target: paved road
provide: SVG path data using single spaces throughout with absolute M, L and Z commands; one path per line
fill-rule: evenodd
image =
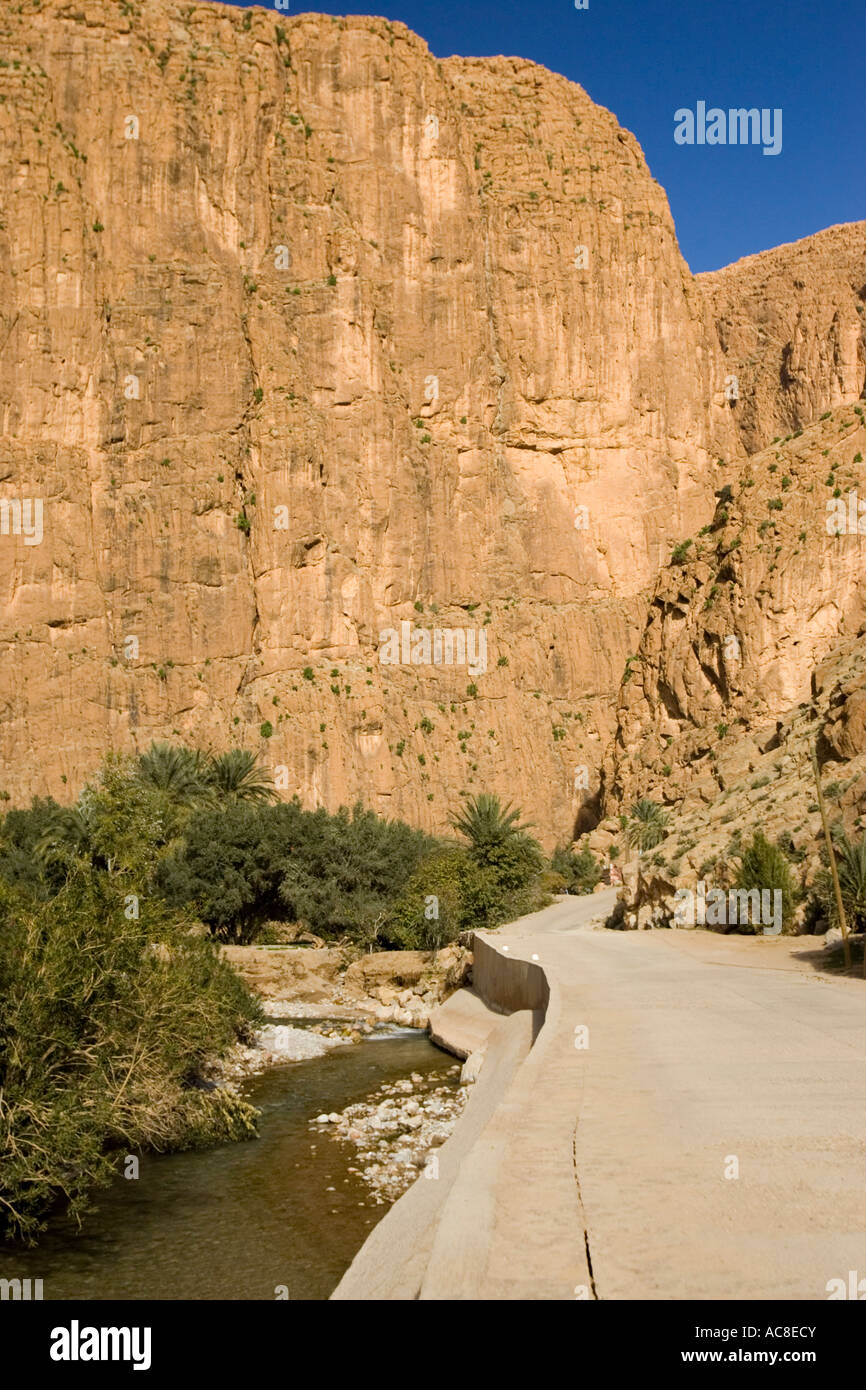
M 603 932 L 586 930 L 587 917 L 608 899 L 601 896 L 556 905 L 489 938 L 515 955 L 536 956 L 556 983 L 553 1011 L 524 1067 L 523 1088 L 509 1100 L 508 1139 L 492 1171 L 494 1222 L 470 1297 L 575 1297 L 568 1284 L 589 1281 L 589 1296 L 601 1298 L 827 1298 L 826 1282 L 855 1270 L 866 1280 L 866 982 L 828 977 L 797 961 L 790 939 L 721 938 L 701 932 Z M 562 1188 L 572 1144 L 574 1193 Z M 575 1028 L 588 1028 L 588 1048 L 575 1048 Z M 587 1264 L 574 1232 L 585 1227 Z

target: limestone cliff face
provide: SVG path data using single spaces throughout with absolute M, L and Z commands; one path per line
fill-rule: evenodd
M 863 686 L 866 669 L 866 577 L 863 560 L 866 531 L 866 413 L 858 404 L 828 412 L 815 425 L 755 455 L 722 492 L 711 526 L 679 549 L 659 578 L 643 636 L 620 693 L 617 733 L 607 766 L 605 808 L 609 814 L 626 808 L 642 793 L 685 810 L 716 804 L 727 823 L 770 795 L 748 796 L 776 781 L 778 828 L 806 822 L 806 805 L 814 800 L 809 759 L 816 741 L 821 762 L 843 762 L 866 754 Z M 866 810 L 866 781 L 858 792 Z M 741 794 L 724 807 L 734 788 Z
M 710 302 L 729 374 L 738 377 L 740 398 L 732 408 L 749 453 L 817 419 L 822 412 L 860 397 L 866 383 L 866 221 L 828 229 L 816 235 L 742 260 L 722 270 L 696 277 Z
M 34 792 L 72 793 L 108 748 L 144 747 L 154 736 L 256 748 L 288 794 L 331 807 L 358 797 L 377 810 L 441 829 L 462 790 L 493 789 L 518 802 L 547 842 L 566 836 L 598 780 L 625 658 L 637 646 L 655 576 L 675 541 L 711 520 L 715 491 L 745 452 L 724 386 L 733 347 L 717 338 L 717 289 L 691 277 L 678 251 L 668 206 L 633 137 L 578 87 L 522 59 L 436 59 L 400 24 L 154 0 L 57 0 L 0 17 L 0 498 L 8 502 L 0 536 L 0 786 L 17 801 Z M 486 668 L 379 661 L 403 622 L 485 635 Z M 857 391 L 857 351 L 844 316 L 842 392 Z M 42 502 L 42 543 L 26 534 L 24 502 Z M 842 278 L 821 299 L 822 310 L 842 294 Z

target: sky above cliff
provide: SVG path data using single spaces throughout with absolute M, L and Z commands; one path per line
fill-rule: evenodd
M 729 0 L 726 5 L 710 6 L 686 0 L 588 0 L 588 9 L 577 10 L 572 0 L 377 0 L 373 3 L 308 3 L 291 0 L 289 15 L 314 11 L 331 14 L 375 14 L 405 23 L 425 39 L 436 56 L 512 54 L 532 59 L 574 80 L 638 137 L 652 173 L 668 194 L 683 254 L 693 271 L 712 270 L 745 256 L 811 234 L 829 225 L 866 218 L 864 79 L 862 44 L 864 13 L 862 0 Z M 767 110 L 761 143 L 733 143 L 728 114 L 735 107 Z M 245 9 L 247 0 L 229 0 Z M 763 150 L 781 144 L 776 154 Z

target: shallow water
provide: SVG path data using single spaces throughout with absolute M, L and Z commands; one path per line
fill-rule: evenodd
M 361 1179 L 347 1170 L 354 1161 L 354 1147 L 336 1142 L 308 1125 L 318 1113 L 342 1110 L 387 1082 L 415 1073 L 446 1069 L 453 1061 L 417 1033 L 374 1039 L 335 1049 L 321 1058 L 275 1067 L 244 1085 L 244 1094 L 262 1110 L 259 1139 L 200 1152 L 141 1157 L 138 1180 L 120 1180 L 97 1194 L 98 1209 L 89 1214 L 79 1235 L 64 1221 L 55 1222 L 34 1251 L 0 1246 L 0 1277 L 42 1278 L 44 1299 L 194 1299 L 273 1300 L 278 1286 L 287 1287 L 289 1299 L 326 1299 L 386 1207 L 374 1203 Z

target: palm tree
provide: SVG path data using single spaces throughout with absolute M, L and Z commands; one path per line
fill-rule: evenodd
M 473 796 L 466 796 L 462 811 L 451 818 L 450 823 L 455 829 L 462 833 L 481 857 L 493 848 L 517 839 L 528 839 L 529 823 L 521 823 L 521 813 L 509 803 L 503 807 L 497 794 L 481 793 Z
M 182 746 L 153 742 L 147 752 L 140 754 L 136 766 L 136 775 L 139 781 L 151 789 L 164 793 L 169 801 L 182 805 L 193 805 L 206 795 L 207 771 L 201 752 Z
M 858 925 L 866 918 L 866 837 L 862 837 L 852 844 L 844 834 L 840 834 L 835 837 L 835 846 L 839 880 L 844 906 Z
M 91 819 L 80 805 L 57 807 L 51 817 L 50 822 L 34 847 L 35 853 L 45 864 L 68 861 L 79 856 L 90 857 L 94 848 L 94 834 Z
M 258 762 L 255 754 L 248 750 L 234 748 L 212 759 L 206 771 L 207 784 L 221 800 L 256 802 L 272 801 L 276 799 L 276 792 L 266 771 Z
M 662 807 L 647 798 L 640 798 L 631 808 L 631 820 L 626 827 L 626 838 L 629 848 L 636 849 L 640 852 L 653 848 L 661 842 L 665 837 L 668 818 Z

